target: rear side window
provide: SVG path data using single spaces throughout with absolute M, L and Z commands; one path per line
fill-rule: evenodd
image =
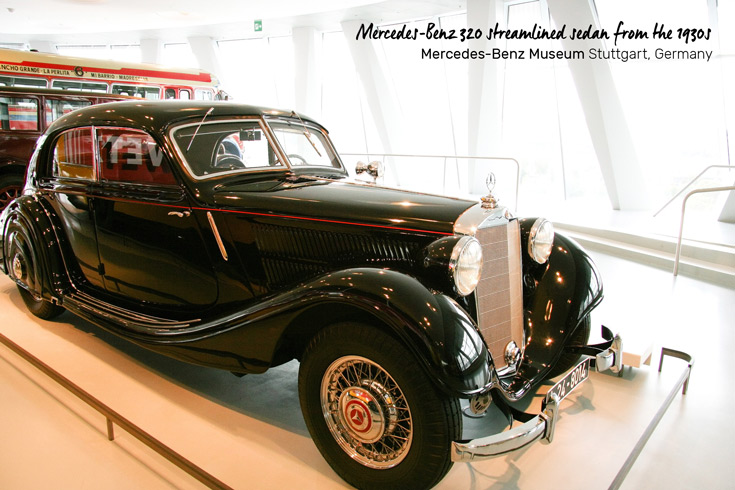
M 53 175 L 58 178 L 63 178 L 94 181 L 94 141 L 92 128 L 80 128 L 67 131 L 60 136 L 57 140 L 54 149 Z
M 39 131 L 38 108 L 38 100 L 31 98 L 9 97 L 0 96 L 0 125 L 3 131 Z
M 100 179 L 104 181 L 151 184 L 174 185 L 176 181 L 162 152 L 153 138 L 145 132 L 124 128 L 97 128 L 97 141 L 100 159 Z

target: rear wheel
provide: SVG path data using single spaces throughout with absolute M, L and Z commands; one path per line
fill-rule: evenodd
M 37 299 L 27 290 L 19 285 L 17 287 L 24 302 L 29 311 L 34 315 L 42 319 L 49 320 L 55 318 L 65 311 L 63 307 L 54 304 L 43 299 Z
M 31 313 L 42 319 L 52 319 L 63 312 L 64 308 L 54 304 L 40 297 L 41 286 L 40 281 L 41 276 L 38 263 L 33 248 L 33 242 L 28 236 L 25 228 L 13 217 L 8 226 L 5 236 L 5 251 L 7 257 L 10 277 L 15 280 L 22 299 Z M 30 291 L 37 291 L 36 296 Z
M 428 488 L 436 484 L 451 468 L 450 450 L 451 442 L 461 437 L 461 420 L 458 400 L 439 392 L 408 350 L 392 337 L 375 328 L 361 324 L 343 323 L 326 328 L 313 339 L 306 352 L 299 371 L 299 392 L 303 415 L 315 443 L 334 470 L 347 482 L 360 489 L 375 488 Z

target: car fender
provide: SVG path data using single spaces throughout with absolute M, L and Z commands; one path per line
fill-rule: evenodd
M 0 230 L 2 230 L 2 239 L 0 255 L 4 273 L 10 273 L 11 262 L 12 258 L 7 250 L 8 240 L 22 240 L 33 265 L 33 274 L 29 276 L 32 280 L 24 286 L 36 295 L 50 301 L 59 299 L 56 293 L 58 286 L 57 282 L 53 280 L 54 272 L 63 270 L 63 262 L 59 253 L 58 242 L 54 227 L 44 209 L 38 201 L 31 196 L 21 196 L 10 204 L 3 212 L 0 222 Z
M 529 258 L 524 263 L 524 318 L 526 330 L 526 343 L 523 370 L 525 378 L 537 381 L 542 380 L 562 354 L 572 335 L 581 322 L 602 299 L 602 284 L 600 276 L 593 261 L 576 242 L 560 233 L 556 233 L 551 254 L 546 264 L 538 264 Z M 527 248 L 527 236 L 534 219 L 526 219 L 521 222 L 523 233 L 523 250 Z
M 248 307 L 233 307 L 229 314 L 174 331 L 164 328 L 144 334 L 126 335 L 129 339 L 153 349 L 187 361 L 243 373 L 257 373 L 301 355 L 311 339 L 320 329 L 336 323 L 359 322 L 387 330 L 405 345 L 440 388 L 453 395 L 467 397 L 479 392 L 491 382 L 492 361 L 486 347 L 470 316 L 453 300 L 445 295 L 432 292 L 411 276 L 395 270 L 371 268 L 355 268 L 331 272 L 268 298 L 262 298 Z M 99 324 L 101 318 L 89 318 Z
M 455 395 L 468 396 L 482 390 L 491 380 L 491 358 L 483 340 L 470 316 L 451 298 L 443 294 L 433 292 L 412 276 L 390 269 L 359 268 L 334 272 L 302 287 L 308 292 L 304 297 L 313 303 L 312 308 L 333 307 L 339 304 L 359 309 L 385 326 L 411 350 L 422 365 L 444 390 Z

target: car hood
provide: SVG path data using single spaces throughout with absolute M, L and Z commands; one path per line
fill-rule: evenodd
M 214 187 L 213 198 L 217 207 L 256 215 L 275 216 L 348 225 L 360 225 L 402 232 L 409 231 L 441 235 L 453 234 L 453 226 L 459 216 L 476 202 L 466 200 L 357 183 L 345 180 L 318 179 L 309 177 L 240 183 L 221 184 Z

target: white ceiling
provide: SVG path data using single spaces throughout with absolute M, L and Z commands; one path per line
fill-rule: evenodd
M 294 26 L 312 25 L 325 30 L 338 29 L 340 21 L 354 19 L 383 22 L 407 20 L 461 10 L 465 8 L 466 0 L 320 0 L 316 1 L 298 0 L 0 0 L 0 42 L 49 41 L 59 43 L 107 43 L 136 41 L 142 38 L 159 38 L 170 41 L 182 40 L 191 35 L 207 35 L 215 38 L 250 37 L 286 33 Z M 254 33 L 254 20 L 262 20 L 263 33 Z

